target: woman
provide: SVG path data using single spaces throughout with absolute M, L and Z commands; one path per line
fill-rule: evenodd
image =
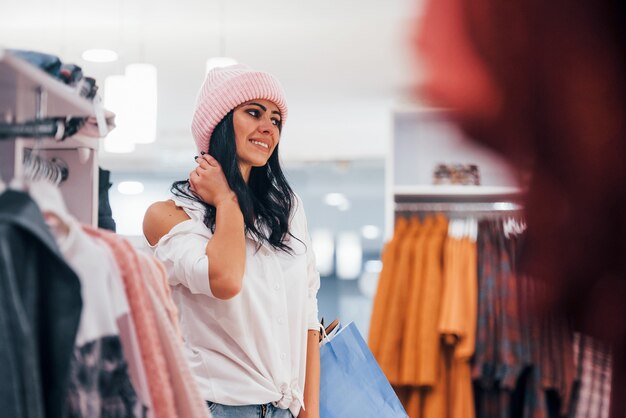
M 287 108 L 282 88 L 274 76 L 242 66 L 233 66 L 210 70 L 199 93 L 191 129 L 200 155 L 195 160 L 198 165 L 190 174 L 188 180 L 173 183 L 171 200 L 154 203 L 144 217 L 144 233 L 156 255 L 168 269 L 173 298 L 178 307 L 186 357 L 214 417 L 319 417 L 319 324 L 317 318 L 317 295 L 319 280 L 301 201 L 294 195 L 281 170 L 278 154 L 281 130 L 287 116 Z

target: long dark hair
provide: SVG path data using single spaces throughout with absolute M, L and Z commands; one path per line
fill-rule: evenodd
M 220 122 L 216 127 L 211 137 L 208 153 L 220 163 L 228 183 L 237 196 L 239 205 L 244 218 L 246 232 L 250 233 L 259 243 L 266 243 L 276 249 L 292 254 L 292 249 L 284 241 L 287 235 L 291 235 L 289 231 L 289 217 L 295 202 L 295 196 L 282 171 L 278 156 L 278 144 L 267 162 L 263 167 L 252 167 L 248 184 L 243 179 L 238 162 L 233 121 L 233 111 L 230 111 Z M 171 187 L 172 193 L 177 196 L 200 203 L 206 208 L 204 223 L 214 233 L 215 227 L 216 210 L 214 206 L 206 203 L 191 193 L 189 189 L 189 180 L 175 181 Z

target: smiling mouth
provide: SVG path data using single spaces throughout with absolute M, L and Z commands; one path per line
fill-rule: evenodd
M 251 143 L 256 146 L 264 150 L 265 151 L 269 151 L 269 145 L 266 143 L 260 141 L 254 140 L 250 140 Z

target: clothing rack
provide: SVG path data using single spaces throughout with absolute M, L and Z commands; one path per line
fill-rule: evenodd
M 523 210 L 523 206 L 520 202 L 522 194 L 520 189 L 512 187 L 466 186 L 451 185 L 437 186 L 423 185 L 425 186 L 399 187 L 395 190 L 393 209 L 396 216 L 405 213 L 443 213 L 451 217 L 465 216 L 492 217 L 515 215 L 520 214 Z
M 436 203 L 416 202 L 401 202 L 395 204 L 395 212 L 442 212 L 463 213 L 470 212 L 474 213 L 489 212 L 518 212 L 523 210 L 523 205 L 512 202 L 440 202 Z

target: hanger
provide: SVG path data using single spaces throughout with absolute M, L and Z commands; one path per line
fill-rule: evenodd
M 43 157 L 39 156 L 37 151 L 34 149 L 31 151 L 25 149 L 24 153 L 22 178 L 27 185 L 31 182 L 41 180 L 45 180 L 57 186 L 67 179 L 69 172 L 68 165 L 62 159 L 54 157 L 49 160 Z
M 527 226 L 524 220 L 518 219 L 513 217 L 509 217 L 502 221 L 504 234 L 508 239 L 512 235 L 520 235 L 524 233 L 527 227 Z
M 74 218 L 68 211 L 58 186 L 69 176 L 69 170 L 67 165 L 61 158 L 53 158 L 49 160 L 39 155 L 39 140 L 37 140 L 32 151 L 24 150 L 24 160 L 22 176 L 23 183 L 32 199 L 37 203 L 48 226 L 59 241 L 65 239 L 69 233 L 71 225 L 75 222 Z

